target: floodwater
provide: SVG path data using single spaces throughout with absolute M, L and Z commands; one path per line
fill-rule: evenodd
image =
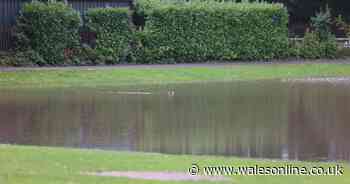
M 134 87 L 115 88 L 52 90 L 0 90 L 0 143 L 66 147 L 88 148 L 181 154 L 220 155 L 262 158 L 274 158 L 296 160 L 350 160 L 350 80 L 272 80 L 268 81 L 232 82 Z

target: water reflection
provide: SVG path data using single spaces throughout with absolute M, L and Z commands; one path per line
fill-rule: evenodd
M 120 93 L 120 89 L 45 91 L 0 90 L 0 142 L 30 145 L 41 145 L 125 150 L 168 153 L 177 154 L 199 154 L 232 155 L 248 157 L 293 159 L 300 160 L 350 160 L 349 129 L 350 131 L 350 85 L 342 84 L 334 85 L 322 82 L 317 83 L 299 82 L 259 81 L 257 82 L 245 82 L 180 85 L 149 88 L 141 93 Z

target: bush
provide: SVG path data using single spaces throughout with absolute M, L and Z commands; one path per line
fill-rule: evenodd
M 130 20 L 129 10 L 126 8 L 100 8 L 89 10 L 86 15 L 86 25 L 91 31 L 96 33 L 97 37 L 96 42 L 96 51 L 99 56 L 103 60 L 108 64 L 113 64 L 125 60 L 130 51 L 130 43 L 132 36 L 132 32 Z
M 296 56 L 309 59 L 330 58 L 335 58 L 337 55 L 337 42 L 335 37 L 334 36 L 330 36 L 325 40 L 321 40 L 318 33 L 317 33 L 313 31 L 309 32 L 306 32 L 304 38 L 304 39 L 301 44 L 298 44 L 291 48 L 296 50 L 298 51 L 294 52 L 295 56 Z
M 13 66 L 13 62 L 14 64 L 13 59 L 14 61 L 13 53 L 11 52 L 0 52 L 0 66 Z
M 322 10 L 315 15 L 317 16 L 311 17 L 311 25 L 313 29 L 318 35 L 321 41 L 327 40 L 330 35 L 332 34 L 331 31 L 332 18 L 330 10 L 327 5 L 327 7 L 323 10 L 324 9 L 320 9 Z
M 341 57 L 346 58 L 350 57 L 350 48 L 341 48 L 343 49 L 339 49 L 337 52 L 337 56 Z
M 162 2 L 158 0 L 139 0 L 136 6 L 138 14 L 144 14 L 146 20 L 144 31 L 146 38 L 142 40 L 141 44 L 144 48 L 144 54 L 148 55 L 149 62 L 153 60 L 161 60 L 164 62 L 172 62 L 212 60 L 258 59 L 263 59 L 278 58 L 286 56 L 288 51 L 288 14 L 285 8 L 280 4 L 254 3 L 233 3 L 229 2 L 225 3 L 217 2 Z
M 321 42 L 321 46 L 324 52 L 322 56 L 322 57 L 329 58 L 335 58 L 337 57 L 338 49 L 338 44 L 335 36 L 334 35 L 330 35 L 326 40 Z
M 322 54 L 322 49 L 320 40 L 318 35 L 314 32 L 306 32 L 304 38 L 304 39 L 301 44 L 299 50 L 299 56 L 303 58 L 316 59 L 321 58 Z
M 25 53 L 30 53 L 37 58 L 41 58 L 39 62 L 40 65 L 63 65 L 68 54 L 72 50 L 79 46 L 79 32 L 78 32 L 81 22 L 79 14 L 70 7 L 62 3 L 53 2 L 45 3 L 34 1 L 34 2 L 25 4 L 17 20 L 17 28 L 18 50 Z M 31 52 L 37 52 L 35 54 Z
M 332 19 L 329 7 L 324 10 L 321 10 L 316 16 L 311 18 L 312 31 L 308 30 L 305 34 L 304 39 L 301 45 L 297 46 L 299 51 L 297 52 L 299 57 L 311 59 L 326 58 L 335 58 L 337 55 L 338 45 L 335 36 L 331 32 L 331 27 Z
M 349 38 L 350 38 L 350 26 L 344 19 L 341 15 L 338 15 L 338 17 L 336 17 L 335 21 L 336 25 L 339 29 L 344 31 L 345 35 Z

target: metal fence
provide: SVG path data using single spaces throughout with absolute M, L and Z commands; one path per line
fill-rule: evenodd
M 13 48 L 13 36 L 16 18 L 20 10 L 24 3 L 30 2 L 32 0 L 0 0 L 0 50 L 7 50 Z M 132 0 L 68 0 L 69 4 L 83 15 L 85 11 L 91 8 L 114 7 L 130 7 L 132 3 Z
M 12 43 L 12 39 L 13 25 L 15 25 L 15 22 L 16 16 L 20 8 L 22 3 L 26 1 L 16 0 L 0 0 L 0 50 L 5 50 L 11 48 L 13 44 Z
M 130 7 L 132 2 L 131 0 L 70 0 L 69 2 L 75 10 L 79 11 L 83 15 L 85 11 L 91 8 L 95 8 L 114 7 Z

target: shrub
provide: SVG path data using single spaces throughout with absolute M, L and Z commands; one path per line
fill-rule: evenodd
M 18 50 L 25 52 L 36 52 L 35 57 L 43 57 L 39 59 L 41 65 L 59 65 L 63 64 L 69 52 L 79 46 L 79 36 L 78 32 L 81 22 L 79 14 L 70 7 L 63 3 L 53 2 L 45 3 L 34 1 L 32 3 L 28 3 L 24 5 L 18 18 L 17 19 L 17 28 Z
M 341 48 L 343 49 L 339 49 L 337 52 L 337 56 L 341 57 L 345 58 L 343 57 L 347 58 L 350 57 L 350 48 Z
M 288 56 L 291 57 L 299 57 L 301 56 L 300 52 L 301 48 L 300 50 L 301 44 L 296 40 L 291 40 L 289 43 Z
M 301 44 L 298 49 L 299 49 L 298 56 L 305 58 L 313 59 L 322 58 L 332 58 L 336 57 L 338 47 L 337 42 L 335 36 L 331 33 L 330 28 L 332 21 L 331 13 L 328 7 L 324 10 L 321 10 L 320 13 L 317 13 L 316 16 L 311 18 L 312 31 L 307 31 Z
M 338 50 L 338 46 L 336 38 L 334 35 L 330 35 L 326 40 L 321 42 L 321 46 L 324 51 L 322 57 L 329 58 L 333 58 L 337 57 Z
M 104 60 L 108 64 L 112 64 L 117 63 L 126 58 L 130 51 L 130 43 L 132 36 L 132 32 L 130 20 L 129 10 L 126 8 L 99 8 L 89 10 L 86 15 L 86 26 L 93 32 L 95 32 L 97 36 L 96 41 L 96 51 L 100 58 Z
M 350 25 L 346 22 L 345 22 L 344 18 L 340 15 L 337 16 L 339 17 L 336 17 L 335 21 L 336 25 L 339 29 L 343 30 L 345 34 L 349 39 L 350 37 Z
M 297 49 L 296 56 L 309 59 L 330 58 L 335 58 L 337 54 L 337 42 L 335 37 L 334 36 L 330 36 L 325 40 L 321 40 L 318 33 L 317 33 L 313 31 L 309 32 L 309 31 L 305 33 L 304 39 L 300 45 L 295 45 L 297 46 L 291 49 Z
M 13 65 L 14 61 L 13 63 L 14 60 L 13 57 L 13 53 L 11 52 L 0 52 L 0 66 L 9 66 Z
M 266 59 L 284 57 L 288 51 L 288 14 L 286 9 L 280 4 L 255 3 L 207 2 L 162 2 L 158 0 L 138 0 L 136 6 L 138 14 L 144 14 L 146 19 L 144 30 L 146 38 L 142 40 L 142 45 L 149 60 L 160 60 L 167 62 L 173 62 L 211 60 L 259 59 Z
M 315 59 L 321 58 L 322 54 L 322 49 L 320 40 L 318 35 L 314 32 L 306 32 L 304 38 L 304 39 L 301 44 L 299 50 L 300 57 L 304 58 Z
M 327 7 L 323 10 L 323 9 L 313 17 L 311 17 L 311 25 L 313 29 L 318 35 L 318 36 L 321 40 L 322 41 L 327 40 L 330 35 L 332 34 L 331 31 L 332 18 L 330 10 L 327 5 Z

